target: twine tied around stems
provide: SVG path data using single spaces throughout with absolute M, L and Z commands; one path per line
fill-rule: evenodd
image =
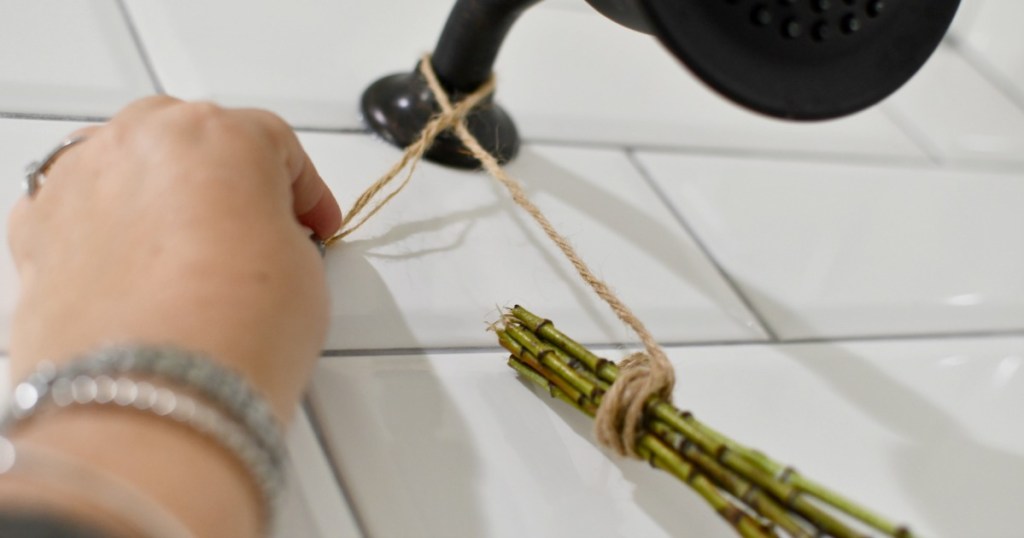
M 493 77 L 454 106 L 433 69 L 430 56 L 425 54 L 418 67 L 441 110 L 424 128 L 416 140 L 408 146 L 399 161 L 361 195 L 346 214 L 340 231 L 324 242 L 327 247 L 356 230 L 398 194 L 409 182 L 418 163 L 436 138 L 450 128 L 487 172 L 505 187 L 517 205 L 529 214 L 561 251 L 583 279 L 601 299 L 605 301 L 619 318 L 636 333 L 644 347 L 644 351 L 630 355 L 619 363 L 619 377 L 604 396 L 595 418 L 595 434 L 599 442 L 621 455 L 637 456 L 635 448 L 648 402 L 653 396 L 669 402 L 675 381 L 674 369 L 662 349 L 641 321 L 619 298 L 606 283 L 596 276 L 581 258 L 567 239 L 557 231 L 541 210 L 529 199 L 520 183 L 508 175 L 496 158 L 485 149 L 467 127 L 465 119 L 469 112 L 493 93 L 495 86 Z M 408 167 L 406 175 L 395 189 L 384 195 L 381 191 Z M 363 217 L 358 217 L 379 196 L 384 196 Z

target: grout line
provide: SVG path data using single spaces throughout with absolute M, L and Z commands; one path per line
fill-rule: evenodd
M 456 346 L 446 347 L 423 347 L 389 348 L 340 349 L 325 349 L 320 352 L 321 357 L 339 358 L 354 357 L 390 356 L 407 355 L 444 354 L 461 354 L 495 352 L 504 351 L 502 347 L 496 345 L 492 346 L 468 346 L 460 347 Z
M 719 340 L 668 341 L 658 342 L 666 348 L 731 347 L 754 346 L 766 346 L 773 347 L 791 345 L 818 344 L 843 344 L 865 342 L 892 342 L 1024 337 L 1024 327 L 1011 329 L 975 330 L 930 333 L 874 334 L 787 338 L 781 337 L 776 340 L 754 339 Z M 333 359 L 449 354 L 454 355 L 480 353 L 508 353 L 503 347 L 496 346 L 466 346 L 346 349 L 327 349 L 319 351 L 322 359 Z M 593 350 L 612 351 L 641 347 L 641 342 L 606 342 L 596 343 L 580 342 L 583 346 Z M 0 359 L 9 358 L 9 350 L 0 348 Z
M 944 340 L 959 339 L 1024 337 L 1024 327 L 1016 329 L 984 330 L 936 333 L 909 333 L 893 335 L 878 334 L 858 335 L 852 335 L 837 337 L 809 337 L 786 339 L 774 343 L 780 345 L 825 344 L 837 344 L 867 342 Z
M 974 339 L 1024 337 L 1024 328 L 1016 329 L 986 330 L 937 333 L 922 333 L 849 335 L 834 337 L 813 337 L 781 338 L 771 341 L 758 339 L 660 342 L 665 349 L 757 346 L 774 347 L 794 345 L 833 344 L 838 345 L 877 342 L 921 342 L 938 340 Z M 469 346 L 465 347 L 356 349 L 346 350 L 325 350 L 321 352 L 322 358 L 331 359 L 402 356 L 409 355 L 439 355 L 444 354 L 455 355 L 477 353 L 508 353 L 505 349 L 498 346 Z M 580 342 L 587 348 L 599 351 L 614 351 L 641 347 L 640 342 L 592 343 Z
M 116 0 L 116 2 L 131 36 L 133 42 L 150 79 L 156 93 L 161 94 L 166 94 L 166 91 L 157 74 L 155 68 L 129 10 L 125 3 L 125 0 Z
M 795 151 L 778 151 L 748 148 L 707 147 L 620 143 L 583 140 L 569 140 L 546 138 L 524 138 L 524 143 L 532 144 L 615 150 L 620 151 L 627 147 L 631 151 L 681 155 L 724 157 L 792 162 L 845 164 L 885 167 L 899 167 L 917 169 L 935 167 L 928 154 L 921 157 L 903 156 L 853 154 L 831 152 L 816 153 Z
M 936 170 L 935 156 L 929 154 L 925 159 L 890 157 L 877 157 L 831 154 L 814 154 L 794 152 L 761 152 L 757 150 L 636 145 L 625 146 L 612 143 L 534 138 L 523 140 L 525 144 L 543 147 L 572 147 L 621 151 L 627 148 L 633 151 L 653 153 L 702 157 L 724 157 L 765 160 L 795 164 L 820 164 L 870 166 L 889 169 L 898 168 L 913 170 Z M 999 173 L 1020 173 L 1024 165 L 1010 162 L 957 161 L 943 164 L 942 169 L 964 172 Z M 0 111 L 0 119 L 21 119 L 51 121 L 69 121 L 99 123 L 106 123 L 112 118 L 105 116 L 28 112 L 10 112 Z M 297 132 L 351 135 L 365 135 L 373 137 L 373 133 L 363 128 L 351 127 L 324 127 L 299 125 L 291 128 Z
M 1017 108 L 1024 110 L 1024 92 L 1000 72 L 995 66 L 968 44 L 964 42 L 956 36 L 950 35 L 944 40 L 948 47 L 958 54 L 984 79 L 998 91 L 1015 104 Z
M 489 353 L 508 354 L 507 350 L 500 346 L 468 346 L 464 347 L 420 347 L 398 348 L 358 349 L 338 349 L 321 351 L 321 359 L 339 359 L 352 358 L 431 355 L 457 355 L 483 353 Z M 772 342 L 762 339 L 744 339 L 740 340 L 703 340 L 676 342 L 658 342 L 665 348 L 721 347 L 767 344 Z M 615 351 L 642 347 L 640 341 L 632 342 L 593 343 L 581 342 L 581 344 L 589 349 L 599 351 Z
M 24 119 L 54 121 L 72 121 L 104 123 L 110 121 L 111 117 L 107 116 L 102 116 L 67 114 L 30 112 L 10 112 L 0 111 L 0 119 Z M 333 127 L 301 126 L 292 126 L 292 129 L 297 132 L 303 132 L 337 134 L 354 134 L 367 135 L 371 134 L 367 129 L 354 127 Z
M 103 123 L 109 121 L 110 117 L 100 116 L 65 114 L 57 114 L 26 112 L 10 112 L 0 111 L 0 119 L 22 119 L 35 120 L 58 121 L 67 121 L 84 122 Z
M 356 528 L 362 537 L 367 538 L 371 536 L 355 502 L 336 462 L 327 437 L 323 431 L 317 412 L 308 392 L 303 398 L 302 407 L 308 417 L 310 425 L 320 449 L 331 471 L 335 484 L 339 490 L 343 499 L 347 504 Z
M 331 127 L 309 126 L 292 126 L 292 129 L 297 132 L 319 133 L 334 134 L 353 134 L 368 135 L 372 134 L 368 128 L 362 127 Z
M 343 349 L 321 350 L 321 358 L 381 357 L 407 355 L 448 354 L 498 353 L 507 354 L 507 350 L 499 345 L 492 346 L 432 347 L 386 348 L 364 349 Z M 709 347 L 766 344 L 769 340 L 759 339 L 742 339 L 740 340 L 701 340 L 677 342 L 661 342 L 664 347 Z M 609 351 L 641 347 L 639 340 L 634 342 L 613 342 L 593 343 L 581 342 L 581 345 L 593 350 L 600 350 Z
M 925 132 L 916 125 L 906 116 L 892 107 L 883 104 L 877 107 L 886 118 L 890 121 L 912 141 L 923 152 L 934 165 L 944 166 L 946 163 L 942 150 L 929 138 Z
M 67 121 L 101 123 L 110 122 L 111 116 L 102 116 L 70 114 L 30 112 L 7 111 L 0 111 L 0 119 L 21 119 L 51 121 Z M 367 135 L 371 134 L 367 129 L 352 127 L 329 127 L 307 126 L 293 126 L 292 129 L 297 132 L 302 132 L 336 134 L 350 134 Z
M 909 157 L 878 157 L 823 153 L 815 154 L 796 152 L 774 152 L 740 149 L 716 148 L 697 148 L 682 146 L 633 145 L 625 146 L 621 144 L 575 140 L 532 138 L 523 140 L 523 144 L 550 147 L 575 147 L 595 149 L 605 149 L 621 151 L 627 147 L 636 151 L 702 156 L 719 156 L 794 162 L 873 165 L 881 167 L 899 167 L 915 169 L 934 167 L 930 162 Z M 54 121 L 74 121 L 107 122 L 111 117 L 101 116 L 23 112 L 0 112 L 0 118 L 49 120 Z M 367 127 L 330 127 L 299 125 L 291 128 L 297 132 L 336 134 L 356 134 L 374 136 Z
M 820 164 L 866 166 L 890 169 L 922 170 L 931 171 L 937 169 L 936 163 L 937 157 L 927 152 L 924 159 L 892 157 L 878 157 L 832 154 L 814 154 L 795 152 L 763 152 L 756 150 L 633 145 L 626 146 L 600 142 L 548 139 L 534 139 L 524 140 L 524 144 L 542 147 L 563 147 L 622 151 L 626 149 L 633 151 L 660 154 L 702 157 L 726 157 L 744 159 L 766 160 L 791 164 Z M 998 161 L 959 161 L 942 162 L 941 169 L 960 172 L 1003 173 L 1019 174 L 1024 168 L 1024 164 Z M 0 119 L 20 119 L 50 121 L 68 121 L 98 123 L 108 122 L 111 118 L 106 116 L 29 112 L 10 112 L 0 111 Z M 317 133 L 347 135 L 365 135 L 374 138 L 374 134 L 366 129 L 354 127 L 325 127 L 301 125 L 291 127 L 295 131 L 301 133 Z M 910 137 L 924 147 L 914 136 Z
M 633 149 L 627 148 L 626 154 L 631 163 L 679 224 L 693 240 L 702 254 L 708 259 L 718 274 L 726 283 L 733 293 L 737 296 L 756 322 L 771 341 L 778 341 L 779 337 L 766 318 L 756 307 L 753 302 L 743 291 L 739 285 L 715 256 L 712 251 L 697 233 L 679 209 L 675 207 L 644 165 L 637 157 Z

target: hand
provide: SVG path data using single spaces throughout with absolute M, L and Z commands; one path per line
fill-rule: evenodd
M 9 240 L 22 285 L 14 318 L 11 347 L 12 377 L 25 377 L 43 359 L 62 362 L 95 348 L 116 343 L 169 344 L 204 353 L 241 373 L 269 400 L 277 416 L 285 423 L 295 410 L 320 349 L 326 330 L 328 307 L 323 264 L 308 231 L 327 238 L 340 226 L 341 214 L 334 199 L 291 130 L 277 116 L 258 110 L 229 110 L 210 104 L 191 104 L 167 97 L 152 97 L 132 103 L 107 124 L 82 130 L 87 139 L 63 152 L 46 173 L 46 181 L 34 198 L 21 200 L 10 217 Z M 233 455 L 211 440 L 153 416 L 82 407 L 35 419 L 13 433 L 15 442 L 47 446 L 130 484 L 174 514 L 198 536 L 255 536 L 260 534 L 260 496 L 250 476 Z M 88 508 L 88 491 L 78 498 L 56 495 L 30 482 L 0 480 L 0 509 L 19 504 L 74 515 L 114 530 L 119 523 L 116 513 L 105 518 Z
M 133 103 L 104 125 L 83 129 L 88 139 L 62 153 L 46 173 L 47 180 L 34 199 L 21 200 L 10 219 L 10 243 L 21 280 L 21 296 L 15 315 L 11 348 L 15 379 L 25 375 L 40 359 L 61 360 L 108 343 L 169 343 L 207 353 L 243 373 L 268 396 L 281 419 L 292 413 L 321 346 L 326 329 L 327 305 L 323 264 L 304 226 L 327 238 L 340 226 L 340 209 L 290 128 L 276 116 L 260 110 L 230 110 L 206 103 L 191 104 L 167 97 L 152 97 Z

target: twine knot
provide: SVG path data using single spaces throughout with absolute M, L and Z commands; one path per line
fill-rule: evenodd
M 659 400 L 670 401 L 675 379 L 674 369 L 659 348 L 656 353 L 661 356 L 656 359 L 647 351 L 634 353 L 619 361 L 619 376 L 603 396 L 595 417 L 594 429 L 596 439 L 603 445 L 613 450 L 621 456 L 638 457 L 635 451 L 635 447 L 640 436 L 648 404 Z
M 469 130 L 464 120 L 471 111 L 493 93 L 495 86 L 493 77 L 455 105 L 440 83 L 433 69 L 429 55 L 425 55 L 418 68 L 439 106 L 440 110 L 423 129 L 415 141 L 407 147 L 400 160 L 360 196 L 345 215 L 341 229 L 324 243 L 328 246 L 345 237 L 363 225 L 407 185 L 416 166 L 436 138 L 447 130 L 451 130 L 488 173 L 505 187 L 517 205 L 529 214 L 561 251 L 583 279 L 601 299 L 607 303 L 619 318 L 635 332 L 644 346 L 644 351 L 631 355 L 620 362 L 619 376 L 604 396 L 595 418 L 595 433 L 598 441 L 622 455 L 637 457 L 635 449 L 648 403 L 654 398 L 670 401 L 675 379 L 674 371 L 664 352 L 642 322 L 619 298 L 605 282 L 598 278 L 577 253 L 569 241 L 555 229 L 544 213 L 528 198 L 521 184 L 507 174 L 496 158 L 486 150 Z M 365 216 L 358 217 L 382 191 L 407 167 L 407 172 L 401 183 L 373 206 Z

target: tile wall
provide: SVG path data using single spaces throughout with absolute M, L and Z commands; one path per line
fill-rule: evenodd
M 498 99 L 514 116 L 527 144 L 509 170 L 665 345 L 680 374 L 676 400 L 728 432 L 801 466 L 801 470 L 910 522 L 924 536 L 1018 537 L 1024 484 L 1024 234 L 1024 39 L 1016 27 L 1024 5 L 1016 0 L 965 0 L 950 36 L 913 81 L 879 106 L 843 120 L 797 125 L 755 116 L 710 93 L 651 40 L 599 17 L 580 0 L 547 0 L 523 15 L 498 59 Z M 326 255 L 333 311 L 324 356 L 290 440 L 293 479 L 277 536 L 318 538 L 366 536 L 731 536 L 729 530 L 686 489 L 640 464 L 616 459 L 594 445 L 587 421 L 517 381 L 485 327 L 503 306 L 523 302 L 614 359 L 633 343 L 630 335 L 582 285 L 544 237 L 486 176 L 424 164 L 407 191 L 354 237 Z M 290 122 L 344 206 L 397 158 L 398 152 L 365 132 L 357 111 L 361 90 L 380 75 L 409 69 L 435 42 L 451 1 L 259 0 L 0 0 L 0 172 L 0 209 L 17 201 L 22 166 L 79 125 L 105 120 L 134 98 L 156 93 L 273 110 Z M 0 351 L 8 348 L 17 280 L 5 248 L 0 254 Z

